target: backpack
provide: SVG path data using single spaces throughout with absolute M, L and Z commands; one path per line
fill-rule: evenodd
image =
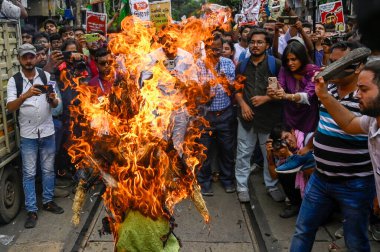
M 272 75 L 277 76 L 278 74 L 278 70 L 276 64 L 276 59 L 275 57 L 271 55 L 267 55 L 267 59 L 269 70 Z M 250 59 L 248 56 L 248 58 L 244 58 L 241 62 L 239 58 L 240 63 L 239 68 L 239 73 L 242 74 L 243 74 L 245 70 Z M 245 57 L 245 54 L 244 55 Z
M 13 79 L 14 77 L 17 93 L 17 99 L 20 96 L 23 90 L 23 79 L 20 71 L 14 75 L 13 74 Z M 42 69 L 38 68 L 36 68 L 37 71 L 39 76 L 41 79 L 44 85 L 47 85 L 47 78 L 45 73 Z

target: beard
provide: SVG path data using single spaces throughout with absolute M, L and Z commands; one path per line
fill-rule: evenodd
M 379 117 L 380 115 L 380 95 L 379 93 L 376 97 L 371 100 L 368 104 L 369 105 L 360 109 L 362 114 L 372 117 Z

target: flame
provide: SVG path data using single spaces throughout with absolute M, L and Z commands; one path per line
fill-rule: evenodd
M 113 232 L 116 237 L 119 224 L 123 222 L 125 214 L 130 210 L 136 210 L 153 219 L 164 216 L 169 220 L 176 204 L 186 198 L 191 198 L 207 224 L 210 218 L 199 189 L 196 179 L 196 173 L 206 158 L 204 153 L 205 147 L 198 142 L 203 130 L 208 124 L 199 109 L 210 100 L 210 88 L 218 83 L 222 83 L 228 93 L 230 84 L 224 75 L 204 85 L 189 76 L 193 73 L 185 71 L 180 79 L 167 70 L 163 62 L 159 61 L 152 65 L 151 60 L 147 55 L 161 46 L 157 39 L 164 34 L 156 34 L 153 26 L 134 17 L 126 17 L 122 23 L 123 31 L 113 35 L 108 46 L 115 60 L 109 78 L 113 85 L 111 94 L 99 98 L 93 88 L 83 84 L 79 79 L 74 79 L 78 84 L 74 86 L 78 94 L 70 109 L 71 123 L 71 144 L 68 151 L 77 169 L 91 168 L 103 177 L 107 185 L 103 198 L 106 206 L 113 219 Z M 211 27 L 200 20 L 192 18 L 180 25 L 168 25 L 162 32 L 173 38 L 170 42 L 191 53 L 197 60 L 194 50 L 202 40 L 210 44 Z M 151 75 L 141 89 L 139 80 L 148 65 Z M 184 136 L 175 131 L 178 122 L 188 122 Z M 213 63 L 205 63 L 211 71 L 215 72 Z M 71 85 L 69 79 L 62 76 L 67 85 Z M 160 84 L 165 89 L 159 88 Z M 177 138 L 181 141 L 173 140 Z

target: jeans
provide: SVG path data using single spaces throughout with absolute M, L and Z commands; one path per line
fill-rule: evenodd
M 344 220 L 343 226 L 345 243 L 348 251 L 370 251 L 370 247 L 368 239 L 368 231 L 369 215 L 372 207 L 372 203 L 375 193 L 374 177 L 370 176 L 342 181 L 329 181 L 314 172 L 311 177 L 305 189 L 305 194 L 296 223 L 296 229 L 291 243 L 290 252 L 304 252 L 311 251 L 317 230 L 320 225 L 325 222 L 337 202 L 342 212 Z
M 233 186 L 234 182 L 234 153 L 233 149 L 235 145 L 235 136 L 233 124 L 235 119 L 233 115 L 233 111 L 232 106 L 219 116 L 211 112 L 207 113 L 205 119 L 209 121 L 210 125 L 210 128 L 205 129 L 205 133 L 202 134 L 199 142 L 206 147 L 205 153 L 207 157 L 201 168 L 197 174 L 197 178 L 200 185 L 207 190 L 211 189 L 212 178 L 211 159 L 208 155 L 208 151 L 214 138 L 216 139 L 219 150 L 217 159 L 217 163 L 220 170 L 220 180 L 223 186 L 226 187 Z M 209 135 L 210 130 L 213 134 Z
M 42 184 L 43 188 L 42 201 L 43 204 L 53 201 L 55 181 L 54 165 L 55 149 L 55 138 L 54 134 L 47 137 L 36 139 L 30 139 L 21 137 L 20 146 L 23 169 L 23 186 L 25 197 L 25 207 L 28 212 L 36 212 L 38 209 L 36 200 L 35 183 L 35 179 L 37 167 L 37 158 L 38 152 L 40 161 L 42 174 Z
M 278 181 L 271 178 L 268 168 L 268 164 L 266 156 L 267 155 L 266 148 L 266 142 L 268 138 L 269 134 L 263 133 L 254 132 L 253 126 L 250 130 L 246 130 L 241 123 L 240 118 L 238 118 L 238 125 L 237 148 L 237 153 L 236 160 L 235 173 L 237 184 L 237 191 L 241 192 L 248 191 L 248 178 L 251 171 L 251 167 L 250 163 L 251 157 L 255 149 L 256 143 L 259 142 L 260 147 L 262 154 L 264 158 L 263 163 L 264 164 L 263 171 L 265 186 L 268 187 L 272 187 L 276 185 Z

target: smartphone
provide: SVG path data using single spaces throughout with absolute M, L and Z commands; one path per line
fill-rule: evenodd
M 280 20 L 278 21 L 284 24 L 290 25 L 294 25 L 297 21 L 298 20 L 298 16 L 279 16 L 278 20 Z
M 278 89 L 278 84 L 277 77 L 268 77 L 268 86 L 274 89 Z
M 85 40 L 88 43 L 96 42 L 100 40 L 100 37 L 98 33 L 93 33 L 89 34 L 84 34 Z
M 71 57 L 72 53 L 71 51 L 62 51 L 62 54 L 65 61 L 69 61 Z
M 34 87 L 40 90 L 42 94 L 53 93 L 54 91 L 53 86 L 51 85 L 47 85 L 35 84 Z

